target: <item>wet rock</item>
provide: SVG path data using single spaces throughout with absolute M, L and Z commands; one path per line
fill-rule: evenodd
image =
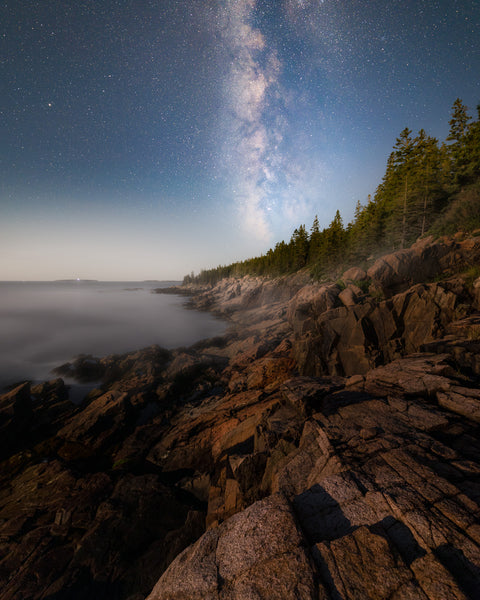
M 80 355 L 71 363 L 66 363 L 53 370 L 56 374 L 82 382 L 98 382 L 111 383 L 116 381 L 128 374 L 135 375 L 142 374 L 154 379 L 162 373 L 171 356 L 169 351 L 158 346 L 154 345 L 139 351 L 122 355 L 112 355 L 102 358 L 95 357 L 91 355 Z
M 91 355 L 79 355 L 73 363 L 66 363 L 58 367 L 54 371 L 55 373 L 63 377 L 73 378 L 82 383 L 93 382 L 100 381 L 104 375 L 105 369 L 99 358 Z

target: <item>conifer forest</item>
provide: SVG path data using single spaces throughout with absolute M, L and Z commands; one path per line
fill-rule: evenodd
M 473 120 L 461 99 L 457 98 L 452 107 L 449 133 L 445 141 L 441 143 L 421 129 L 416 135 L 407 127 L 401 131 L 388 158 L 385 173 L 373 197 L 369 196 L 366 203 L 357 202 L 353 219 L 346 226 L 338 209 L 328 228 L 320 229 L 317 216 L 309 229 L 303 224 L 295 228 L 289 242 L 281 241 L 261 256 L 207 270 L 185 276 L 184 283 L 212 284 L 223 278 L 248 275 L 279 276 L 307 268 L 316 279 L 330 277 L 351 264 L 366 264 L 382 253 L 405 248 L 420 237 L 430 234 L 437 236 L 452 234 L 460 230 L 467 232 L 480 228 L 480 103 L 477 107 L 477 117 Z

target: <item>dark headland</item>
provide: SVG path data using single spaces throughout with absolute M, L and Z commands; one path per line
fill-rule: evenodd
M 448 147 L 421 131 L 414 140 L 407 128 L 401 133 L 374 198 L 365 206 L 357 205 L 355 220 L 344 229 L 339 212 L 328 228 L 320 231 L 316 218 L 310 234 L 300 225 L 289 243 L 281 242 L 263 257 L 185 277 L 184 285 L 159 292 L 185 294 L 192 308 L 211 311 L 230 322 L 225 335 L 171 351 L 154 346 L 121 356 L 83 357 L 58 369 L 57 375 L 101 383 L 79 406 L 71 402 L 62 378 L 36 385 L 24 382 L 0 396 L 0 600 L 466 600 L 480 597 L 480 120 L 471 123 L 460 100 L 455 101 Z

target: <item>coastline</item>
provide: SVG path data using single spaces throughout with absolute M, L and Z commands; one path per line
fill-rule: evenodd
M 168 348 L 191 344 L 200 339 L 221 333 L 226 326 L 212 316 L 184 310 L 185 298 L 180 296 L 159 296 L 151 293 L 152 289 L 164 285 L 158 282 L 143 286 L 130 282 L 65 283 L 51 282 L 43 283 L 1 284 L 0 329 L 2 333 L 2 343 L 0 349 L 0 394 L 5 386 L 11 387 L 26 380 L 39 383 L 53 377 L 52 370 L 62 364 L 82 354 L 105 356 L 113 353 L 122 354 L 157 343 Z
M 410 249 L 383 257 L 366 272 L 350 270 L 337 282 L 314 282 L 304 273 L 275 280 L 250 277 L 222 281 L 214 287 L 188 288 L 189 304 L 229 320 L 226 334 L 172 351 L 153 346 L 126 355 L 103 357 L 96 366 L 104 383 L 77 408 L 64 399 L 60 380 L 33 391 L 24 385 L 1 398 L 3 424 L 0 529 L 12 576 L 3 580 L 4 600 L 11 600 L 21 589 L 26 599 L 80 590 L 88 596 L 106 589 L 122 598 L 199 598 L 250 598 L 328 597 L 341 589 L 343 597 L 389 598 L 395 591 L 400 597 L 461 598 L 471 595 L 480 579 L 479 503 L 480 499 L 480 409 L 480 279 L 468 280 L 468 265 L 480 263 L 479 238 L 424 240 Z M 24 570 L 18 568 L 33 537 L 37 547 Z M 49 572 L 38 570 L 47 549 Z M 33 587 L 27 573 L 43 573 Z

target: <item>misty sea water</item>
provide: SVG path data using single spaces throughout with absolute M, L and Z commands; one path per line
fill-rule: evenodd
M 51 370 L 81 354 L 102 356 L 133 351 L 155 344 L 171 349 L 179 346 L 190 345 L 198 340 L 222 334 L 225 330 L 226 324 L 208 313 L 188 310 L 184 307 L 185 299 L 179 296 L 152 293 L 154 289 L 168 286 L 177 282 L 112 282 L 64 281 L 58 282 L 0 282 L 0 390 L 6 386 L 24 380 L 41 381 L 53 378 Z

